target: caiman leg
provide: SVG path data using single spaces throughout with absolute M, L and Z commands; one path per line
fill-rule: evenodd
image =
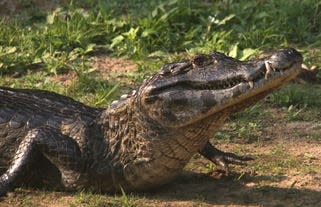
M 203 145 L 199 151 L 200 154 L 211 161 L 215 164 L 220 167 L 224 170 L 226 175 L 230 174 L 229 173 L 229 171 L 228 164 L 246 165 L 245 164 L 245 162 L 248 161 L 253 160 L 253 158 L 245 156 L 239 156 L 233 153 L 225 152 L 221 151 L 216 148 L 208 141 Z
M 11 164 L 8 169 L 0 178 L 0 196 L 4 196 L 7 192 L 11 190 L 15 183 L 17 179 L 22 173 L 31 169 L 27 169 L 28 164 L 32 161 L 32 155 L 37 151 L 44 155 L 44 156 L 58 168 L 61 173 L 62 179 L 62 184 L 67 188 L 72 188 L 74 183 L 77 181 L 80 175 L 80 169 L 82 169 L 82 164 L 81 153 L 78 146 L 76 142 L 69 137 L 61 134 L 54 129 L 46 127 L 42 128 L 34 129 L 29 131 L 20 144 Z

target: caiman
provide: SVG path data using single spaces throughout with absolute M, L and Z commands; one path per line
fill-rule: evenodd
M 228 116 L 254 104 L 276 89 L 292 80 L 300 71 L 303 58 L 299 52 L 291 48 L 283 48 L 268 56 L 247 61 L 239 61 L 216 51 L 208 55 L 198 55 L 188 60 L 164 65 L 159 72 L 144 81 L 137 90 L 122 96 L 106 109 L 89 107 L 70 98 L 49 91 L 30 89 L 14 89 L 0 86 L 0 195 L 5 195 L 16 187 L 24 185 L 38 185 L 61 188 L 65 190 L 89 190 L 101 192 L 132 191 L 145 191 L 169 182 L 179 174 L 194 154 L 199 153 L 228 172 L 228 164 L 242 164 L 249 160 L 249 157 L 221 151 L 213 146 L 209 140 L 222 125 Z

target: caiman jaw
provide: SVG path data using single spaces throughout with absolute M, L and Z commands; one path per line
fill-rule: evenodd
M 274 67 L 272 62 L 268 60 L 264 60 L 264 67 L 259 68 L 260 72 L 256 72 L 257 76 L 252 76 L 252 79 L 244 80 L 240 83 L 233 85 L 232 83 L 231 87 L 221 90 L 216 90 L 214 95 L 220 94 L 225 94 L 225 100 L 208 111 L 207 113 L 200 116 L 193 120 L 199 119 L 200 120 L 207 116 L 209 116 L 225 109 L 232 106 L 234 107 L 233 112 L 240 110 L 252 104 L 240 104 L 243 102 L 248 102 L 253 104 L 264 97 L 272 91 L 287 83 L 297 76 L 301 69 L 302 57 L 290 64 L 283 68 L 281 67 Z M 255 98 L 259 95 L 259 99 Z M 231 96 L 226 95 L 231 93 Z M 233 113 L 231 112 L 227 111 L 227 113 Z
M 298 74 L 301 68 L 302 60 L 302 56 L 294 49 L 288 48 L 280 50 L 268 57 L 242 62 L 226 56 L 220 53 L 216 53 L 206 56 L 202 56 L 202 63 L 195 64 L 193 61 L 187 62 L 174 63 L 164 67 L 159 74 L 149 81 L 141 92 L 145 108 L 152 118 L 163 125 L 171 127 L 179 127 L 189 125 L 221 111 L 228 115 L 255 103 L 273 90 L 290 81 Z
M 297 62 L 293 64 L 287 68 L 273 68 L 269 62 L 265 60 L 264 64 L 265 68 L 263 68 L 261 75 L 260 75 L 253 79 L 249 80 L 244 79 L 238 83 L 231 81 L 224 85 L 222 89 L 207 90 L 208 95 L 214 97 L 222 97 L 220 98 L 215 98 L 218 104 L 205 113 L 201 113 L 193 118 L 195 119 L 186 122 L 182 126 L 194 123 L 214 114 L 219 113 L 220 111 L 226 110 L 224 112 L 227 115 L 243 109 L 255 103 L 266 96 L 272 91 L 287 83 L 297 76 L 300 71 L 301 67 L 301 63 Z M 230 107 L 234 107 L 230 111 L 225 109 Z M 203 89 L 203 93 L 207 93 L 204 91 Z M 202 91 L 198 89 L 196 90 Z
M 231 106 L 236 105 L 243 101 L 250 101 L 248 100 L 255 97 L 255 96 L 265 92 L 268 93 L 277 88 L 287 83 L 297 76 L 300 71 L 301 67 L 301 63 L 299 62 L 293 64 L 287 68 L 273 68 L 268 61 L 264 62 L 265 67 L 264 74 L 262 71 L 262 75 L 257 77 L 258 78 L 248 80 L 244 80 L 244 82 L 238 84 L 227 89 L 223 89 L 222 92 L 216 91 L 216 93 L 222 93 L 229 94 L 232 90 L 232 95 L 230 99 L 226 97 L 225 101 L 221 102 L 224 103 L 212 108 L 209 113 L 212 114 Z M 234 95 L 239 93 L 239 95 Z M 238 90 L 234 89 L 238 88 Z

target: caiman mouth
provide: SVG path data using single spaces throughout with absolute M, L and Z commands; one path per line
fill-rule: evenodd
M 300 71 L 301 67 L 301 63 L 296 62 L 285 68 L 276 68 L 272 69 L 268 66 L 268 62 L 265 66 L 252 80 L 247 80 L 241 77 L 232 78 L 228 80 L 224 83 L 216 84 L 218 83 L 208 84 L 193 84 L 188 86 L 185 90 L 194 90 L 209 94 L 209 96 L 213 96 L 212 92 L 215 91 L 215 94 L 212 102 L 216 102 L 216 104 L 209 108 L 209 110 L 204 113 L 200 113 L 193 118 L 193 120 L 187 121 L 179 127 L 188 125 L 194 123 L 212 115 L 224 111 L 224 114 L 228 115 L 228 114 L 237 112 L 253 104 L 262 99 L 272 91 L 287 83 L 297 76 Z
M 297 70 L 296 69 L 300 68 L 300 63 L 292 63 L 289 67 L 285 68 L 274 68 L 270 66 L 268 62 L 265 62 L 265 66 L 259 69 L 251 79 L 249 80 L 241 76 L 241 75 L 220 81 L 210 81 L 205 83 L 197 82 L 182 82 L 176 85 L 179 87 L 181 87 L 187 90 L 221 90 L 230 89 L 240 84 L 248 84 L 250 88 L 254 88 L 255 84 L 263 80 L 266 82 L 270 81 L 271 78 L 291 75 L 291 71 L 295 72 Z M 171 86 L 172 90 L 176 86 Z
M 216 94 L 223 94 L 222 97 L 224 97 L 220 103 L 212 107 L 209 111 L 194 118 L 193 122 L 200 120 L 211 115 L 227 109 L 228 108 L 233 106 L 233 111 L 227 111 L 227 113 L 235 112 L 247 107 L 255 103 L 259 100 L 263 98 L 267 95 L 272 91 L 287 83 L 296 77 L 300 71 L 302 62 L 294 62 L 289 66 L 285 68 L 272 68 L 267 61 L 264 66 L 259 73 L 250 80 L 247 80 L 243 78 L 234 78 L 227 80 L 225 84 L 213 84 L 208 86 L 202 85 L 200 86 L 194 85 L 194 90 L 202 90 L 215 91 Z M 229 96 L 224 96 L 229 93 L 232 94 Z M 189 124 L 187 121 L 185 125 Z

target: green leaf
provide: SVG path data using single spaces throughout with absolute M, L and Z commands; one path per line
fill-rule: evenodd
M 6 50 L 6 54 L 10 54 L 16 52 L 17 50 L 17 48 L 15 47 L 7 47 Z
M 53 24 L 58 13 L 61 13 L 62 9 L 63 8 L 57 8 L 57 9 L 47 16 L 47 23 L 49 24 Z
M 221 20 L 219 20 L 215 23 L 218 25 L 224 25 L 225 24 L 230 20 L 235 17 L 235 14 L 232 14 L 228 16 Z
M 153 58 L 161 57 L 165 57 L 165 56 L 169 54 L 167 53 L 166 53 L 160 50 L 153 52 L 148 55 L 148 57 Z
M 153 18 L 157 16 L 158 14 L 158 7 L 156 8 L 152 11 L 152 16 Z
M 95 49 L 96 45 L 97 44 L 92 43 L 88 45 L 87 46 L 84 52 L 86 54 L 93 51 Z
M 120 83 L 116 83 L 102 98 L 95 103 L 96 106 L 100 104 L 104 101 L 116 91 L 120 85 Z
M 156 32 L 155 31 L 155 30 L 150 28 L 148 29 L 146 29 L 142 32 L 141 37 L 146 37 Z
M 241 60 L 245 60 L 249 58 L 250 56 L 254 55 L 257 51 L 255 49 L 249 48 L 245 48 L 241 53 L 240 61 Z
M 259 15 L 258 13 L 256 17 L 259 19 L 262 19 L 270 16 L 266 11 L 262 11 L 264 12 L 260 12 Z
M 238 44 L 233 45 L 230 49 L 230 51 L 228 55 L 231 57 L 236 58 L 238 53 Z
M 70 61 L 76 60 L 79 56 L 80 52 L 76 50 L 73 50 L 73 51 L 69 53 L 68 58 L 69 62 Z
M 110 48 L 112 48 L 120 43 L 125 39 L 123 35 L 120 35 L 116 36 L 116 37 L 112 39 L 112 44 L 111 42 Z
M 42 62 L 41 58 L 37 57 L 31 62 L 34 64 L 38 64 Z
M 54 22 L 55 17 L 55 13 L 51 13 L 53 14 L 49 14 L 47 17 L 47 23 L 49 24 L 53 24 Z
M 136 38 L 138 30 L 139 30 L 139 27 L 135 28 L 132 28 L 127 32 L 123 34 L 129 38 L 127 39 L 134 40 Z

